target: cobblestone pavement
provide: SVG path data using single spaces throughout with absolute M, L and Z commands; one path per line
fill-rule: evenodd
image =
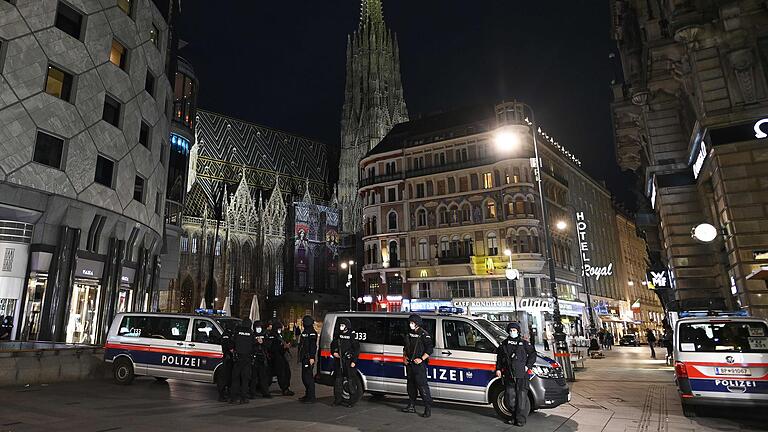
M 578 381 L 572 384 L 573 397 L 570 404 L 533 414 L 525 428 L 510 426 L 498 421 L 491 407 L 446 403 L 438 403 L 430 419 L 399 413 L 404 400 L 399 396 L 374 401 L 366 397 L 353 409 L 329 406 L 332 399 L 330 388 L 318 386 L 319 403 L 307 407 L 290 398 L 277 396 L 270 400 L 257 399 L 246 405 L 230 405 L 217 402 L 215 388 L 211 385 L 173 381 L 161 383 L 149 378 L 139 378 L 129 387 L 118 386 L 107 380 L 0 389 L 0 431 L 39 431 L 66 430 L 89 431 L 218 430 L 305 431 L 378 431 L 393 430 L 426 431 L 605 431 L 629 432 L 726 431 L 768 430 L 768 415 L 761 418 L 754 412 L 730 412 L 730 418 L 705 418 L 687 419 L 682 414 L 672 377 L 672 370 L 660 361 L 648 360 L 645 348 L 615 348 L 603 360 L 588 360 L 585 368 L 578 371 Z M 300 378 L 294 372 L 293 387 L 299 396 Z

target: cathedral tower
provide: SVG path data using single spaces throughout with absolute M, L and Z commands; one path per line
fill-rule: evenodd
M 338 188 L 339 201 L 343 214 L 343 232 L 352 233 L 359 231 L 362 206 L 358 199 L 359 162 L 365 154 L 379 143 L 394 125 L 409 120 L 403 93 L 399 62 L 399 53 L 396 36 L 387 28 L 384 22 L 381 0 L 362 0 L 360 25 L 354 34 L 348 37 L 345 98 L 341 123 L 341 134 L 340 173 Z

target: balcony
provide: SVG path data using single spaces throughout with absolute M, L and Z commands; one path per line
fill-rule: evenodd
M 402 172 L 401 173 L 387 174 L 370 177 L 365 178 L 361 179 L 359 183 L 359 187 L 361 188 L 375 184 L 393 181 L 402 180 L 405 178 Z
M 502 159 L 495 157 L 486 157 L 484 158 L 478 158 L 470 160 L 455 162 L 443 165 L 420 168 L 406 171 L 407 177 L 416 177 L 438 173 L 470 168 L 492 164 Z
M 465 264 L 470 264 L 470 256 L 447 256 L 445 257 L 438 257 L 438 265 L 444 265 Z

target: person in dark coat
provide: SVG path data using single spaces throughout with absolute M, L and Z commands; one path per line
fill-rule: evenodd
M 232 372 L 232 384 L 230 398 L 230 403 L 235 403 L 238 399 L 240 404 L 249 403 L 248 396 L 251 373 L 252 361 L 252 357 L 255 343 L 250 319 L 246 318 L 233 331 L 234 361 Z
M 220 371 L 216 376 L 216 383 L 220 402 L 224 402 L 228 401 L 231 388 L 231 384 L 234 351 L 233 338 L 233 332 L 231 328 L 225 328 L 221 339 L 221 343 L 223 358 L 223 362 Z
M 305 395 L 298 399 L 304 403 L 314 403 L 316 400 L 314 376 L 314 366 L 316 361 L 318 344 L 317 343 L 318 335 L 314 328 L 314 321 L 312 317 L 307 315 L 303 317 L 302 322 L 303 331 L 299 335 L 298 360 L 302 370 L 301 374 L 302 378 L 302 382 L 305 387 Z
M 525 426 L 530 409 L 528 396 L 529 382 L 529 372 L 535 363 L 537 356 L 535 347 L 521 337 L 520 332 L 520 324 L 516 322 L 510 322 L 507 326 L 508 337 L 502 343 L 497 350 L 496 371 L 496 376 L 504 379 L 505 389 L 505 403 L 515 419 L 507 419 L 507 423 L 521 426 Z
M 646 337 L 651 353 L 651 358 L 656 360 L 656 356 L 654 346 L 657 340 L 656 336 L 655 335 L 651 329 L 647 329 L 646 332 Z
M 290 366 L 287 358 L 288 352 L 288 346 L 285 342 L 282 335 L 283 325 L 278 319 L 272 320 L 272 329 L 267 335 L 271 361 L 270 368 L 272 374 L 276 377 L 283 396 L 292 396 L 296 393 L 290 390 L 291 374 Z
M 429 358 L 433 351 L 434 347 L 434 343 L 431 336 L 423 327 L 423 322 L 421 317 L 415 314 L 411 314 L 408 320 L 409 330 L 405 337 L 405 343 L 403 357 L 403 361 L 405 365 L 407 378 L 407 388 L 409 399 L 408 405 L 401 411 L 415 413 L 415 406 L 417 395 L 420 394 L 425 406 L 425 409 L 421 416 L 427 418 L 431 416 L 431 411 L 432 399 L 427 377 L 427 366 Z
M 345 318 L 340 318 L 337 322 L 337 328 L 333 339 L 331 343 L 331 352 L 334 359 L 334 400 L 333 405 L 345 405 L 350 408 L 360 399 L 360 390 L 357 386 L 357 379 L 350 379 L 355 373 L 360 352 L 360 346 L 355 333 L 351 327 L 351 323 L 349 319 Z M 347 391 L 349 398 L 344 400 L 344 395 L 345 381 Z
M 269 386 L 271 383 L 271 377 L 268 364 L 268 347 L 266 343 L 266 332 L 261 322 L 256 321 L 253 326 L 255 343 L 252 366 L 250 388 L 250 396 L 254 398 L 257 392 L 265 398 L 271 398 L 269 391 Z

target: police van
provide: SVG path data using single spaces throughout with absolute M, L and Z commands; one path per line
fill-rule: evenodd
M 496 349 L 507 336 L 506 332 L 487 320 L 463 315 L 436 313 L 420 313 L 424 323 L 423 327 L 434 337 L 435 347 L 428 363 L 428 377 L 432 398 L 441 400 L 493 405 L 496 411 L 502 418 L 511 419 L 513 414 L 504 401 L 504 388 L 502 380 L 495 375 Z M 342 317 L 349 319 L 361 349 L 354 386 L 377 396 L 388 394 L 407 395 L 407 389 L 403 354 L 404 338 L 408 331 L 408 313 L 391 313 L 338 312 L 326 314 L 319 340 L 319 366 L 316 380 L 321 384 L 332 385 L 334 361 L 330 351 L 330 347 L 337 320 Z M 570 393 L 561 367 L 555 361 L 539 355 L 531 375 L 529 396 L 532 410 L 544 408 L 552 408 L 570 401 Z M 344 397 L 348 399 L 352 396 L 345 391 Z
M 752 407 L 759 406 L 768 407 L 768 321 L 758 318 L 720 313 L 694 313 L 680 313 L 681 318 L 676 322 L 674 338 L 675 377 L 685 416 L 696 416 L 699 406 L 737 406 Z
M 222 329 L 215 319 L 207 316 L 153 313 L 118 313 L 110 327 L 105 346 L 105 361 L 112 364 L 114 380 L 120 384 L 130 384 L 136 375 L 151 376 L 159 380 L 165 380 L 169 378 L 206 382 L 214 382 L 223 360 L 221 344 Z

